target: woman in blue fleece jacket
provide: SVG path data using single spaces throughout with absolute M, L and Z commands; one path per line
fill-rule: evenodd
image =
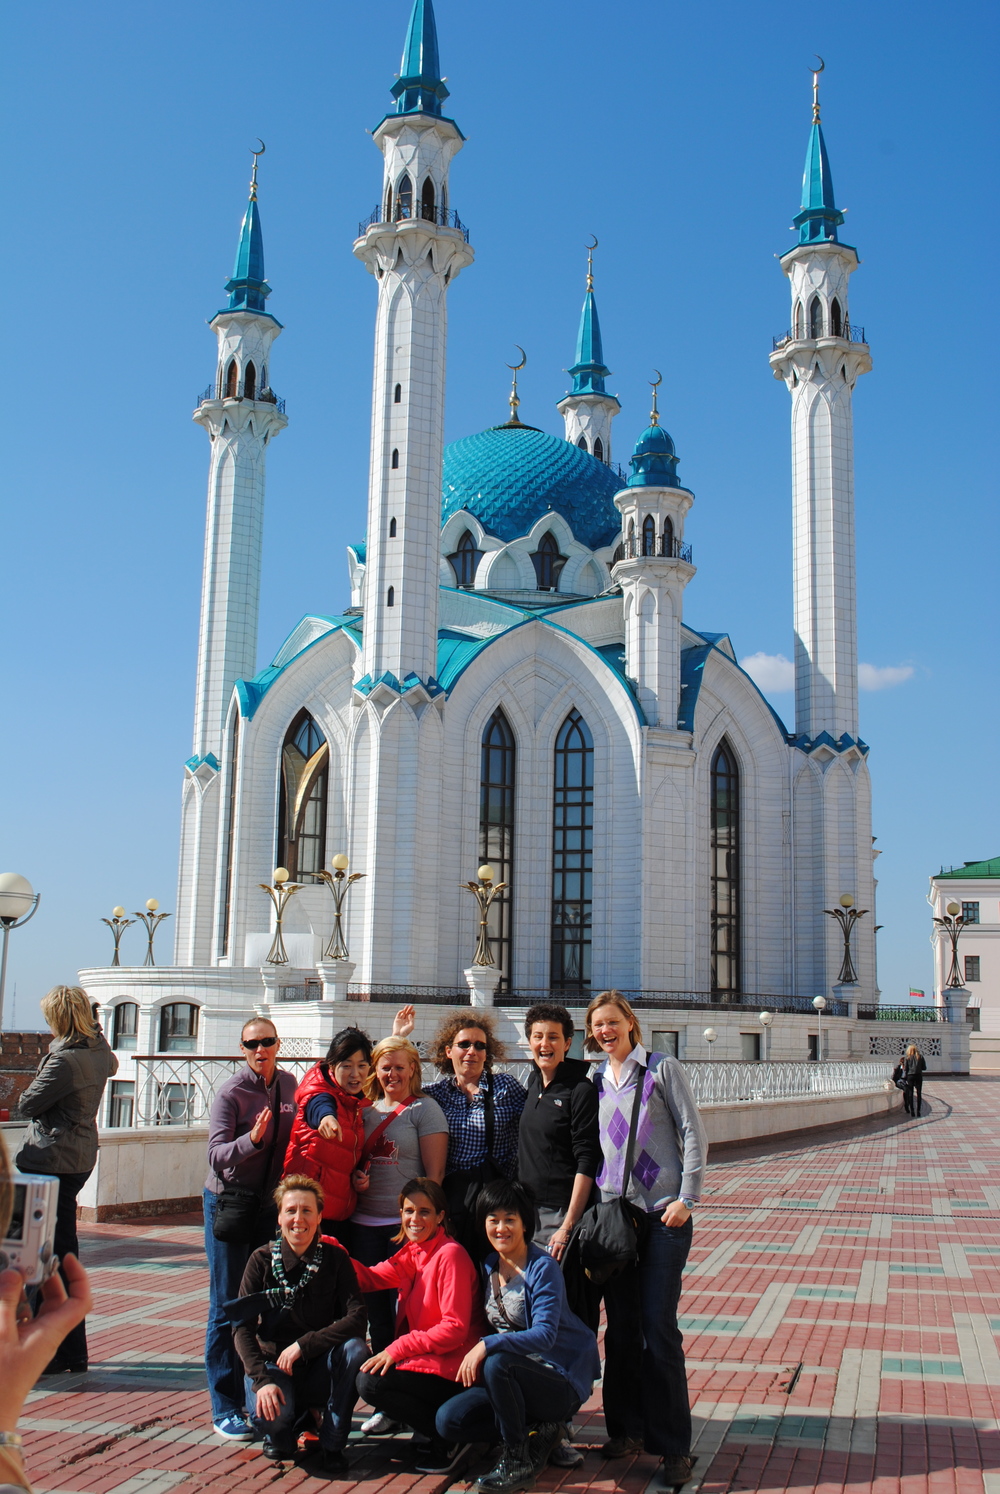
M 481 1494 L 510 1494 L 529 1488 L 570 1419 L 589 1395 L 601 1368 L 595 1335 L 568 1307 L 562 1270 L 552 1256 L 531 1242 L 536 1211 L 533 1196 L 523 1184 L 502 1180 L 486 1185 L 479 1197 L 477 1216 L 492 1249 L 483 1266 L 485 1312 L 492 1331 L 467 1353 L 456 1377 L 468 1388 L 443 1406 L 437 1416 L 437 1433 L 448 1443 L 494 1442 L 499 1434 L 503 1449 L 496 1469 L 478 1481 Z

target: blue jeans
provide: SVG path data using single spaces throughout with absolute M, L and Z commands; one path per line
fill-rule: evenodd
M 233 1343 L 232 1328 L 223 1310 L 223 1303 L 238 1296 L 241 1282 L 250 1254 L 269 1238 L 267 1217 L 260 1238 L 249 1244 L 227 1244 L 216 1240 L 212 1230 L 217 1204 L 217 1196 L 206 1189 L 203 1195 L 205 1249 L 209 1270 L 209 1303 L 205 1347 L 205 1359 L 213 1422 L 244 1412 L 243 1367 Z
M 401 1248 L 400 1242 L 393 1242 L 392 1236 L 398 1233 L 398 1225 L 372 1226 L 350 1221 L 346 1246 L 353 1257 L 366 1267 L 384 1262 Z M 368 1318 L 368 1331 L 372 1354 L 379 1354 L 396 1338 L 395 1322 L 396 1318 L 397 1296 L 395 1288 L 363 1294 Z
M 498 1434 L 503 1443 L 509 1445 L 523 1443 L 532 1424 L 545 1421 L 565 1422 L 571 1419 L 580 1406 L 580 1398 L 568 1379 L 559 1371 L 519 1353 L 501 1351 L 488 1354 L 483 1363 L 484 1386 L 464 1391 L 446 1402 L 436 1414 L 436 1431 L 447 1443 L 495 1442 Z
M 320 1406 L 325 1410 L 319 1432 L 319 1444 L 325 1450 L 343 1450 L 348 1440 L 357 1393 L 356 1381 L 360 1366 L 370 1355 L 365 1340 L 353 1337 L 324 1356 L 308 1361 L 298 1360 L 291 1375 L 281 1372 L 273 1362 L 267 1362 L 268 1379 L 282 1392 L 285 1401 L 277 1417 L 270 1421 L 257 1415 L 256 1397 L 250 1377 L 245 1375 L 246 1400 L 256 1427 L 280 1446 L 292 1447 L 294 1424 L 305 1412 Z
M 692 1220 L 677 1229 L 662 1225 L 658 1213 L 651 1215 L 648 1239 L 639 1265 L 612 1278 L 605 1287 L 604 1299 L 607 1320 L 603 1388 L 605 1423 L 609 1437 L 642 1438 L 647 1451 L 660 1456 L 686 1455 L 690 1452 L 691 1420 L 682 1336 L 677 1323 L 682 1273 L 691 1246 Z

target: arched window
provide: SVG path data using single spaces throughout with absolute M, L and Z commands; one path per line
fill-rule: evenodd
M 130 1002 L 122 1002 L 113 1007 L 112 1032 L 112 1048 L 119 1051 L 134 1051 L 137 1045 L 138 1004 Z
M 268 378 L 267 365 L 263 364 L 261 372 L 261 385 L 262 389 L 266 389 L 268 386 Z
M 387 184 L 385 202 L 384 221 L 391 222 L 393 218 L 393 192 L 391 184 Z
M 822 306 L 818 297 L 814 296 L 809 307 L 809 338 L 815 339 L 823 336 L 823 323 Z
M 237 785 L 237 766 L 239 739 L 240 717 L 238 709 L 233 715 L 230 742 L 228 796 L 226 815 L 226 829 L 223 851 L 224 862 L 221 871 L 225 893 L 222 910 L 221 953 L 224 957 L 229 951 L 234 883 L 233 841 L 235 820 Z
M 433 183 L 428 176 L 424 181 L 421 193 L 421 217 L 431 222 L 435 221 L 435 191 Z
M 663 555 L 669 558 L 674 557 L 675 551 L 674 530 L 672 520 L 668 517 L 664 520 L 663 539 Z
M 656 524 L 652 515 L 647 515 L 643 521 L 642 532 L 642 556 L 654 556 L 656 549 Z
M 467 529 L 460 538 L 456 552 L 448 557 L 456 576 L 459 587 L 473 587 L 476 573 L 483 552 L 477 549 L 474 537 Z
M 398 185 L 396 197 L 396 219 L 409 219 L 412 215 L 412 202 L 413 194 L 411 181 L 408 174 L 404 174 Z
M 627 538 L 630 545 L 634 543 L 635 537 L 635 527 L 634 520 L 630 518 L 628 525 L 627 534 Z
M 197 1042 L 199 1007 L 188 1003 L 173 1003 L 163 1007 L 160 1012 L 158 1052 L 192 1052 L 196 1050 Z
M 557 736 L 554 756 L 555 778 L 553 812 L 553 865 L 550 982 L 552 990 L 589 990 L 591 977 L 594 749 L 591 734 L 579 712 L 574 709 L 565 720 Z
M 235 360 L 231 360 L 227 369 L 225 385 L 225 398 L 231 398 L 236 397 L 238 386 L 238 368 Z
M 389 586 L 387 593 L 387 607 L 394 607 L 395 595 L 393 586 Z
M 329 760 L 329 749 L 325 738 L 311 715 L 303 709 L 293 721 L 286 735 L 281 754 L 282 783 L 278 827 L 278 864 L 287 868 L 292 881 L 313 883 L 319 880 L 316 874 L 324 868 Z
M 538 588 L 544 590 L 555 590 L 559 575 L 566 561 L 566 557 L 561 556 L 558 544 L 551 532 L 547 532 L 540 541 L 538 550 L 531 556 L 536 574 Z
M 604 450 L 602 441 L 600 437 L 596 437 L 594 442 L 593 453 L 596 458 L 604 462 Z
M 832 335 L 840 338 L 843 334 L 843 322 L 841 306 L 838 298 L 834 297 L 831 306 L 831 325 Z
M 511 959 L 512 897 L 514 842 L 515 740 L 504 712 L 498 708 L 488 722 L 483 733 L 481 751 L 480 837 L 479 852 L 481 861 L 492 866 L 496 873 L 496 881 L 509 883 L 507 889 L 495 898 L 490 910 L 489 923 L 494 959 L 501 972 L 501 989 L 509 991 L 512 971 Z
M 245 398 L 252 400 L 256 398 L 256 369 L 252 360 L 247 362 L 244 374 L 244 394 Z
M 392 538 L 396 537 L 397 531 L 397 522 L 395 517 L 391 517 L 389 525 L 389 537 Z
M 576 443 L 579 448 L 585 451 L 588 450 L 587 440 L 585 436 L 581 434 Z
M 391 468 L 394 470 L 398 469 L 399 465 L 399 453 L 398 449 L 393 449 L 391 457 Z
M 397 383 L 394 390 L 394 404 L 401 404 L 401 385 Z
M 804 334 L 804 324 L 803 309 L 801 301 L 797 301 L 795 306 L 793 327 L 794 335 L 797 340 L 802 338 Z
M 718 747 L 712 760 L 710 793 L 711 921 L 711 986 L 713 993 L 731 993 L 740 991 L 740 832 L 739 773 L 734 753 L 725 739 Z

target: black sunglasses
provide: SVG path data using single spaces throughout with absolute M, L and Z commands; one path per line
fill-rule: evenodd
M 461 1050 L 473 1049 L 478 1052 L 485 1052 L 487 1049 L 487 1045 L 484 1041 L 464 1040 L 459 1042 L 455 1045 Z
M 255 1051 L 258 1047 L 269 1048 L 274 1047 L 278 1040 L 276 1036 L 272 1036 L 257 1039 L 241 1040 L 241 1046 L 250 1051 Z

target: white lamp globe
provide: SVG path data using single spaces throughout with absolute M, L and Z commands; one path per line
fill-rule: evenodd
M 710 1043 L 710 1044 L 715 1042 L 718 1036 L 717 1031 L 713 1028 L 709 1027 L 704 1030 L 703 1035 L 706 1041 Z
M 840 906 L 845 909 L 850 909 L 854 903 L 854 899 L 852 895 L 848 893 L 844 893 L 839 900 Z
M 955 917 L 961 913 L 961 905 L 955 902 L 949 902 L 947 905 L 946 911 L 949 916 Z
M 332 857 L 331 863 L 335 871 L 346 871 L 349 865 L 349 859 L 347 855 L 343 853 L 338 853 Z
M 13 923 L 31 910 L 34 900 L 34 891 L 29 881 L 20 874 L 4 873 L 0 875 L 0 922 Z
M 159 906 L 158 899 L 152 898 L 146 901 L 146 907 L 149 912 L 155 912 Z
M 478 868 L 477 875 L 480 881 L 487 882 L 492 882 L 496 874 L 494 868 L 488 864 L 484 864 Z
M 774 1018 L 772 1013 L 763 1010 L 759 1015 L 759 1021 L 765 1028 L 770 1026 L 773 1022 Z
M 819 1012 L 823 1010 L 827 1005 L 827 999 L 823 996 L 818 996 L 814 998 L 812 1003 L 815 1009 Z
M 126 910 L 123 906 L 119 905 L 113 908 L 112 913 L 112 918 L 124 918 L 126 914 Z
M 273 879 L 276 885 L 280 886 L 289 880 L 289 873 L 287 868 L 279 867 L 274 870 Z

